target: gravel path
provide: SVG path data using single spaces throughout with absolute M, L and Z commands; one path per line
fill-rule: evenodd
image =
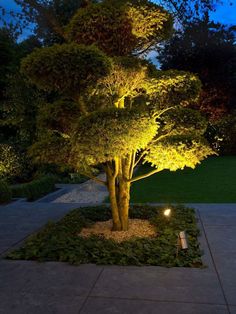
M 89 180 L 84 183 L 80 184 L 73 188 L 73 186 L 72 185 L 71 190 L 57 198 L 53 200 L 53 203 L 90 203 L 97 204 L 102 203 L 107 196 L 108 196 L 108 192 L 106 187 L 103 185 L 96 182 L 92 180 Z M 102 174 L 97 177 L 100 179 L 105 180 L 105 174 Z

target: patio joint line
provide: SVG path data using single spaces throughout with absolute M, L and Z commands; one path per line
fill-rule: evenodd
M 227 307 L 228 306 L 224 303 L 215 303 L 201 302 L 197 301 L 195 302 L 185 301 L 167 300 L 161 300 L 144 298 L 130 297 L 120 297 L 106 296 L 90 295 L 89 298 L 95 298 L 100 299 L 98 298 L 107 299 L 115 299 L 120 300 L 143 301 L 151 302 L 166 303 L 175 303 L 180 304 L 178 303 L 185 304 L 190 304 L 203 305 L 207 305 L 214 306 L 214 305 Z M 232 306 L 234 306 L 233 304 Z
M 197 210 L 200 222 L 201 223 L 203 232 L 205 236 L 207 245 L 210 253 L 211 259 L 212 257 L 213 266 L 215 270 L 219 283 L 221 289 L 226 305 L 227 309 L 229 314 L 231 314 L 230 308 L 228 303 L 227 299 L 223 286 L 218 270 L 213 256 L 207 236 L 206 232 L 201 215 L 200 211 L 198 208 Z
M 88 293 L 87 296 L 86 296 L 84 301 L 79 309 L 78 314 L 80 314 L 88 300 L 92 291 L 94 288 L 96 284 L 100 278 L 104 270 L 104 266 L 99 273 L 93 284 Z

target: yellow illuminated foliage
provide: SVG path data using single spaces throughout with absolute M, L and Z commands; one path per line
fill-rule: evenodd
M 94 93 L 104 98 L 106 103 L 105 106 L 121 108 L 124 108 L 126 103 L 129 108 L 137 97 L 141 96 L 145 97 L 145 102 L 151 103 L 156 109 L 169 107 L 175 105 L 187 106 L 190 104 L 195 103 L 198 99 L 201 87 L 201 82 L 195 75 L 186 72 L 173 70 L 169 71 L 163 71 L 155 70 L 155 74 L 150 77 L 148 65 L 142 65 L 138 59 L 136 66 L 132 65 L 128 67 L 116 62 L 113 65 L 110 74 L 99 80 Z
M 122 158 L 134 151 L 138 151 L 145 148 L 155 136 L 157 132 L 158 126 L 154 118 L 147 113 L 134 110 L 122 109 L 108 109 L 110 110 L 101 111 L 80 119 L 76 128 L 74 129 L 74 133 L 71 138 L 72 146 L 70 162 L 78 168 L 83 160 L 86 164 L 95 165 L 111 161 L 118 157 Z
M 140 2 L 135 5 L 134 0 L 132 3 L 128 3 L 127 8 L 127 15 L 131 21 L 132 29 L 132 33 L 135 37 L 137 41 L 137 45 L 136 50 L 141 50 L 149 47 L 153 44 L 158 41 L 159 42 L 169 37 L 172 29 L 172 18 L 163 8 L 156 5 L 147 1 L 145 4 L 144 0 L 142 6 L 140 6 Z
M 56 44 L 52 46 L 43 48 L 36 49 L 23 60 L 21 66 L 21 71 L 30 78 L 32 82 L 42 89 L 49 91 L 55 91 L 67 95 L 80 94 L 82 90 L 95 84 L 97 80 L 109 73 L 111 64 L 111 60 L 95 46 L 90 47 L 90 46 L 79 45 L 75 43 L 66 44 L 66 43 L 61 45 Z
M 157 168 L 159 172 L 160 171 L 167 169 L 171 171 L 175 171 L 179 169 L 184 169 L 185 167 L 189 167 L 194 169 L 202 160 L 214 153 L 207 143 L 201 138 L 191 138 L 182 136 L 182 137 L 177 136 L 175 137 L 170 137 L 150 145 L 146 155 L 145 154 L 144 161 L 149 162 L 152 166 Z
M 66 35 L 69 41 L 74 41 L 81 44 L 89 45 L 94 44 L 110 56 L 124 56 L 131 55 L 133 51 L 140 52 L 149 48 L 169 36 L 172 29 L 173 20 L 170 14 L 162 8 L 148 1 L 128 1 L 110 0 L 99 3 L 90 5 L 85 8 L 80 9 L 66 28 Z
M 20 160 L 13 148 L 10 145 L 6 144 L 0 144 L 0 180 L 3 179 L 10 179 L 15 176 L 19 175 L 21 170 Z

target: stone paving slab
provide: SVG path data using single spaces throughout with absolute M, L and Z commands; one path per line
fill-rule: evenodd
M 21 203 L 14 202 L 14 203 L 3 206 L 0 207 L 0 255 L 4 252 L 9 248 L 13 246 L 41 228 L 50 220 L 52 221 L 56 221 L 63 217 L 67 213 L 72 209 L 78 207 L 78 204 L 49 204 L 45 205 L 38 203 L 29 203 L 19 202 Z
M 231 306 L 229 307 L 230 309 L 230 314 L 236 314 L 236 306 Z
M 62 263 L 48 262 L 50 263 L 41 263 L 26 261 L 12 261 L 0 260 L 0 313 L 8 314 L 15 313 L 49 313 L 61 313 L 65 314 L 70 313 L 78 313 L 80 307 L 81 307 L 102 270 L 102 267 L 91 265 L 84 265 L 77 267 Z
M 226 254 L 225 252 L 216 252 L 214 255 L 214 260 L 215 264 L 219 266 L 219 271 L 224 274 L 224 279 L 231 280 L 235 282 L 236 284 L 236 252 L 230 252 L 230 254 Z
M 27 269 L 27 274 L 25 274 L 25 281 L 28 284 L 21 290 L 24 292 L 37 294 L 42 295 L 40 294 L 57 295 L 68 296 L 72 295 L 77 296 L 87 296 L 88 293 L 97 279 L 103 269 L 101 266 L 91 265 L 82 265 L 79 267 L 70 265 L 66 263 L 51 262 L 43 263 L 33 262 L 29 262 L 25 261 L 25 264 L 21 264 L 23 268 Z
M 211 250 L 213 254 L 218 252 L 223 253 L 236 253 L 236 225 L 232 226 L 228 226 L 228 225 L 219 227 L 218 225 L 214 226 L 212 225 L 208 225 L 206 229 L 207 236 Z
M 215 272 L 208 269 L 171 268 L 169 269 L 161 267 L 117 267 L 106 267 L 92 291 L 90 295 L 96 297 L 126 298 L 133 299 L 141 299 L 161 301 L 202 303 L 215 304 L 225 304 L 225 300 Z
M 74 295 L 70 296 L 56 295 L 51 296 L 44 294 L 43 295 L 27 293 L 27 294 L 18 293 L 13 295 L 0 294 L 1 299 L 0 308 L 0 314 L 78 314 L 78 310 L 82 305 L 84 303 L 85 297 L 75 296 Z
M 223 305 L 196 304 L 192 303 L 170 302 L 161 302 L 142 300 L 137 300 L 110 298 L 99 298 L 89 297 L 85 305 L 80 313 L 83 314 L 133 314 L 173 314 L 228 314 L 227 306 Z
M 205 226 L 211 225 L 216 226 L 236 226 L 236 204 L 232 204 L 228 203 L 230 204 L 194 204 L 194 206 L 192 207 L 198 208 L 201 214 L 202 221 L 203 221 Z
M 20 261 L 14 262 L 16 261 L 0 260 L 0 296 L 5 295 L 9 295 L 10 298 L 12 294 L 20 293 L 26 285 L 27 283 L 25 276 L 27 273 L 27 266 L 25 262 Z M 1 307 L 1 301 L 0 303 L 0 309 Z
M 236 314 L 236 230 L 235 226 L 236 204 L 187 204 L 198 209 L 199 223 L 202 233 L 200 239 L 201 247 L 204 251 L 203 261 L 207 268 L 201 269 L 149 267 L 127 267 L 109 266 L 103 267 L 91 265 L 73 266 L 62 263 L 39 263 L 27 261 L 14 261 L 0 260 L 0 313 L 8 314 L 55 313 L 69 314 L 80 313 L 96 314 L 102 313 L 143 314 L 150 313 L 171 314 L 175 313 L 192 314 L 222 314 L 227 313 Z M 38 230 L 49 220 L 58 220 L 71 209 L 92 204 L 71 204 L 15 202 L 6 206 L 0 206 L 0 250 L 4 251 L 29 234 Z
M 216 271 L 228 304 L 232 305 L 236 305 L 236 205 L 230 204 L 219 204 L 217 205 L 212 205 L 207 208 L 204 206 L 198 207 L 210 250 L 213 258 Z

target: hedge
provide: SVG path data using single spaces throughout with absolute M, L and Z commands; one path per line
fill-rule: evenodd
M 28 201 L 33 201 L 55 190 L 56 177 L 52 176 L 44 176 L 44 177 L 34 180 L 28 183 L 21 184 L 21 185 L 14 186 L 11 188 L 12 190 L 13 197 L 18 198 L 27 198 Z
M 12 197 L 12 193 L 10 188 L 8 184 L 4 181 L 0 181 L 0 204 L 3 203 L 9 202 L 10 201 Z

